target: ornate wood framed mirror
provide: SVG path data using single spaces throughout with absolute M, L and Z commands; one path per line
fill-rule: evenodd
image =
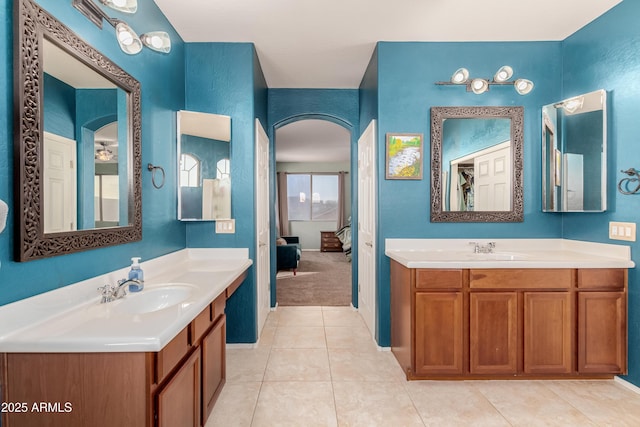
M 31 0 L 19 0 L 15 22 L 14 77 L 14 159 L 16 203 L 16 257 L 19 262 L 142 240 L 141 141 L 141 94 L 139 82 Z
M 523 131 L 524 107 L 431 107 L 431 222 L 523 222 Z

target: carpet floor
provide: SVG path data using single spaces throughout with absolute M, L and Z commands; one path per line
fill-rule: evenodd
M 343 252 L 321 252 L 303 251 L 299 263 L 296 275 L 289 271 L 282 271 L 278 273 L 276 283 L 276 293 L 278 305 L 283 306 L 350 306 L 352 295 L 351 270 L 352 266 Z

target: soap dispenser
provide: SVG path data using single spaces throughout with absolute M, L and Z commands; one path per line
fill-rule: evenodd
M 139 263 L 141 258 L 137 257 L 134 257 L 130 259 L 132 260 L 131 270 L 129 271 L 128 278 L 130 280 L 137 280 L 141 283 L 138 284 L 134 283 L 129 283 L 129 292 L 138 292 L 143 290 L 144 286 L 144 275 Z

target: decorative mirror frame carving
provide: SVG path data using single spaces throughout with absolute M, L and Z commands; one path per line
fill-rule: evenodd
M 524 108 L 520 106 L 511 107 L 505 106 L 497 106 L 493 107 L 431 107 L 431 222 L 522 222 L 524 218 L 523 187 L 523 150 Z M 513 164 L 512 175 L 513 180 L 512 197 L 512 209 L 508 211 L 442 211 L 442 153 L 443 127 L 444 119 L 476 118 L 480 119 L 503 118 L 511 119 L 512 160 Z
M 16 232 L 16 260 L 26 261 L 142 240 L 141 130 L 141 91 L 139 82 L 110 60 L 80 38 L 76 34 L 31 0 L 19 0 L 15 14 L 14 39 L 14 177 Z M 43 78 L 42 49 L 44 36 L 71 55 L 108 79 L 128 93 L 128 153 L 131 163 L 128 173 L 129 190 L 128 194 L 129 226 L 82 230 L 49 234 L 44 233 L 42 213 L 43 209 L 42 154 L 43 128 Z

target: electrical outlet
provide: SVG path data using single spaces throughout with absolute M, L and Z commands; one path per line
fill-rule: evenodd
M 234 234 L 235 232 L 235 220 L 233 219 L 229 219 L 227 220 L 216 220 L 216 224 L 215 231 L 218 234 Z
M 622 222 L 609 222 L 609 238 L 615 240 L 636 241 L 636 223 Z

